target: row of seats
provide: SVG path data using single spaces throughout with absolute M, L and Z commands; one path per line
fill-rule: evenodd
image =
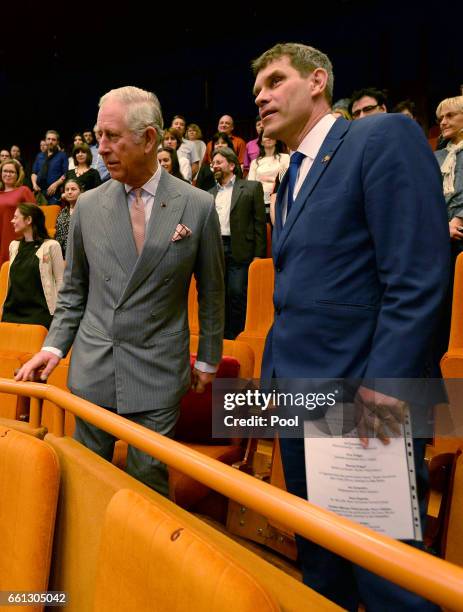
M 238 612 L 290 610 L 302 610 L 307 605 L 319 610 L 338 610 L 336 606 L 178 507 L 71 439 L 48 435 L 45 442 L 10 428 L 0 427 L 0 489 L 2 501 L 0 505 L 0 591 L 65 591 L 68 599 L 66 610 L 71 612 L 149 610 L 170 611 L 234 609 Z M 44 610 L 43 604 L 18 606 L 18 610 Z

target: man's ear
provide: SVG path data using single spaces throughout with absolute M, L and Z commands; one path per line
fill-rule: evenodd
M 156 129 L 152 126 L 148 126 L 145 131 L 144 137 L 145 139 L 145 153 L 150 153 L 153 149 L 157 150 L 158 133 Z
M 379 109 L 381 109 L 381 112 L 385 113 L 389 112 L 387 110 L 387 108 L 385 104 L 383 104 L 379 106 Z
M 312 95 L 319 95 L 323 94 L 326 88 L 328 81 L 328 75 L 327 71 L 322 68 L 316 68 L 311 74 L 312 91 Z

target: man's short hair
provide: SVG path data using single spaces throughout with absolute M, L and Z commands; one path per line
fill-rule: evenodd
M 387 98 L 385 92 L 376 88 L 368 87 L 369 88 L 364 88 L 354 91 L 351 97 L 348 110 L 351 115 L 352 113 L 352 108 L 354 103 L 362 98 L 366 96 L 370 97 L 376 100 L 376 101 L 379 106 L 383 105 L 387 106 Z
M 254 76 L 272 62 L 286 56 L 288 57 L 293 68 L 297 70 L 302 77 L 306 77 L 318 68 L 324 69 L 328 75 L 327 85 L 324 94 L 329 103 L 331 103 L 333 93 L 334 77 L 332 64 L 327 55 L 313 47 L 297 43 L 280 43 L 265 52 L 252 62 L 252 67 Z
M 56 135 L 58 141 L 60 141 L 60 137 L 59 133 L 55 130 L 54 129 L 50 129 L 46 131 L 45 136 L 45 140 L 47 136 L 47 135 L 51 133 L 51 134 L 55 134 L 55 137 Z
M 235 152 L 231 148 L 227 147 L 224 147 L 219 149 L 215 149 L 212 153 L 212 159 L 219 154 L 223 156 L 229 163 L 233 163 L 235 166 L 235 168 L 240 166 L 239 160 Z
M 139 139 L 147 127 L 154 127 L 157 133 L 158 143 L 162 140 L 163 122 L 161 109 L 159 101 L 155 94 L 133 86 L 127 86 L 114 89 L 102 96 L 99 102 L 100 109 L 104 103 L 110 100 L 115 100 L 127 107 L 126 121 L 129 128 Z

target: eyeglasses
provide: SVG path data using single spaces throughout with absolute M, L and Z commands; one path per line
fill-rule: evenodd
M 359 117 L 360 117 L 361 113 L 368 114 L 375 110 L 379 105 L 378 103 L 374 105 L 369 105 L 357 110 L 353 112 L 352 113 L 352 117 L 355 119 Z

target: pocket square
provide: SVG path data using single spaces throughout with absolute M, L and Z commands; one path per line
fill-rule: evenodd
M 189 237 L 192 233 L 192 232 L 186 225 L 182 224 L 178 224 L 172 237 L 172 242 L 178 241 L 186 237 Z

